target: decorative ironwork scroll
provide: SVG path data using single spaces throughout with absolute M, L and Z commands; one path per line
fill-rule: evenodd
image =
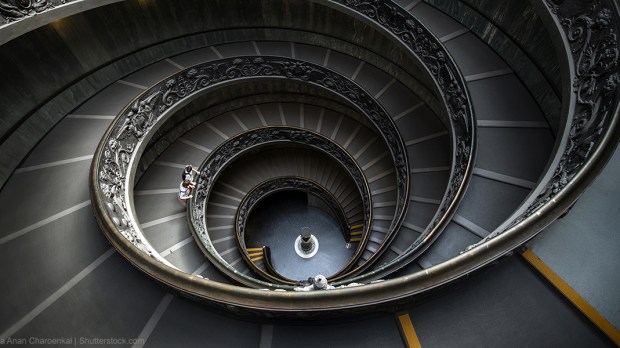
M 444 229 L 447 220 L 445 216 L 454 214 L 457 205 L 464 194 L 464 190 L 471 175 L 475 145 L 475 121 L 467 91 L 465 81 L 459 70 L 444 46 L 421 22 L 394 2 L 373 0 L 331 0 L 362 15 L 391 33 L 411 51 L 423 64 L 430 73 L 443 98 L 448 113 L 453 135 L 453 149 L 452 167 L 447 190 L 435 215 L 422 234 L 403 254 L 414 254 L 422 244 L 434 239 Z M 399 217 L 401 223 L 404 216 Z
M 620 25 L 612 3 L 604 0 L 587 1 L 569 0 L 545 0 L 548 8 L 561 26 L 566 38 L 574 70 L 572 78 L 571 92 L 575 97 L 574 113 L 569 116 L 570 129 L 566 135 L 567 143 L 550 180 L 543 184 L 536 197 L 523 212 L 520 216 L 513 220 L 507 228 L 496 231 L 468 249 L 478 246 L 511 229 L 549 204 L 577 175 L 584 167 L 600 145 L 613 118 L 619 116 L 614 114 L 620 100 L 620 42 L 618 36 Z
M 294 127 L 281 126 L 277 127 L 266 127 L 247 131 L 236 136 L 219 145 L 205 160 L 199 167 L 200 174 L 196 181 L 196 187 L 191 201 L 190 217 L 192 232 L 202 244 L 204 253 L 219 269 L 238 281 L 250 286 L 265 286 L 263 282 L 256 283 L 252 278 L 242 275 L 219 254 L 211 241 L 207 228 L 206 217 L 208 213 L 207 204 L 212 189 L 223 170 L 237 158 L 250 151 L 273 144 L 282 143 L 292 143 L 299 144 L 326 154 L 337 162 L 346 170 L 358 189 L 362 202 L 365 225 L 364 236 L 368 236 L 368 230 L 372 217 L 372 203 L 366 178 L 354 159 L 343 149 L 331 140 L 317 133 Z M 358 247 L 357 255 L 363 248 L 363 241 Z M 278 286 L 270 285 L 270 289 Z M 248 216 L 243 213 L 242 218 Z
M 226 59 L 197 66 L 176 74 L 167 81 L 149 90 L 149 98 L 142 98 L 134 108 L 150 108 L 154 111 L 147 117 L 125 118 L 125 132 L 139 138 L 157 117 L 173 105 L 191 94 L 211 85 L 236 79 L 256 77 L 281 77 L 316 84 L 342 96 L 362 111 L 377 128 L 389 148 L 394 161 L 397 183 L 397 203 L 394 216 L 385 239 L 387 245 L 402 223 L 409 200 L 409 171 L 406 151 L 402 140 L 392 120 L 372 97 L 353 82 L 332 71 L 316 65 L 292 59 L 269 57 L 245 57 Z M 452 210 L 463 193 L 471 167 L 474 138 L 473 117 L 462 78 L 446 51 L 436 38 L 423 26 L 402 9 L 392 3 L 340 1 L 340 3 L 357 11 L 389 30 L 411 49 L 414 55 L 418 56 L 435 79 L 447 105 L 454 134 L 453 164 L 449 187 L 433 220 L 419 240 L 429 240 L 428 233 L 438 233 L 441 229 L 439 225 Z M 121 231 L 141 249 L 144 243 L 134 227 L 127 224 L 130 219 L 127 209 L 110 196 L 106 201 L 115 207 L 107 210 L 120 221 Z M 109 163 L 107 167 L 101 166 L 106 171 L 108 188 L 102 188 L 112 192 L 119 189 L 125 189 L 117 180 L 118 165 Z M 111 143 L 106 151 L 116 157 L 122 158 L 133 151 L 133 144 Z
M 155 85 L 141 95 L 117 117 L 106 133 L 98 149 L 93 169 L 95 173 L 95 198 L 105 209 L 104 215 L 110 220 L 115 229 L 136 247 L 162 262 L 166 262 L 144 239 L 140 230 L 135 221 L 130 196 L 131 188 L 128 180 L 140 151 L 135 151 L 145 145 L 153 128 L 165 120 L 164 115 L 175 106 L 197 92 L 217 84 L 243 79 L 264 77 L 289 79 L 318 85 L 337 94 L 358 108 L 376 126 L 391 152 L 396 171 L 398 198 L 396 216 L 403 213 L 408 206 L 409 178 L 407 158 L 403 142 L 393 122 L 376 100 L 355 83 L 332 71 L 316 65 L 293 59 L 278 57 L 250 57 L 230 58 L 202 64 L 186 69 Z
M 447 50 L 435 36 L 417 19 L 398 5 L 390 1 L 364 0 L 334 0 L 332 1 L 358 13 L 391 33 L 402 43 L 411 50 L 412 54 L 418 58 L 430 73 L 443 98 L 450 120 L 453 143 L 452 167 L 446 192 L 433 218 L 420 237 L 415 241 L 398 257 L 391 262 L 391 266 L 401 267 L 413 260 L 419 255 L 421 246 L 431 243 L 445 227 L 463 196 L 465 188 L 471 175 L 476 136 L 475 119 L 467 92 L 465 81 Z M 361 278 L 368 279 L 387 274 L 384 272 L 370 272 Z M 399 227 L 405 215 L 397 215 L 396 219 L 390 228 Z M 390 240 L 386 238 L 386 242 L 381 248 L 386 247 Z M 382 265 L 383 270 L 389 265 Z M 395 236 L 394 232 L 387 235 Z
M 620 100 L 620 42 L 618 38 L 618 18 L 613 18 L 613 5 L 602 1 L 585 2 L 581 1 L 547 0 L 548 6 L 557 17 L 563 28 L 569 43 L 575 69 L 572 85 L 572 91 L 576 96 L 576 103 L 566 148 L 554 173 L 553 177 L 526 212 L 513 223 L 513 226 L 522 221 L 548 202 L 573 179 L 585 164 L 599 144 L 606 129 Z M 577 4 L 582 9 L 575 14 L 574 10 Z
M 618 51 L 618 9 L 611 0 L 546 0 L 570 42 L 575 73 L 572 89 L 576 100 L 575 113 L 568 116 L 571 120 L 568 145 L 562 151 L 561 158 L 552 179 L 545 183 L 532 209 L 523 215 L 529 218 L 538 213 L 563 192 L 572 189 L 571 182 L 602 156 L 595 156 L 609 136 L 608 126 L 617 121 L 618 89 L 617 61 Z M 146 135 L 167 111 L 185 98 L 204 88 L 233 79 L 265 76 L 287 78 L 313 83 L 314 73 L 306 71 L 321 68 L 289 59 L 288 71 L 276 61 L 284 58 L 269 58 L 268 62 L 255 57 L 248 57 L 243 59 L 218 61 L 181 72 L 166 83 L 157 85 L 138 98 L 135 104 L 123 112 L 107 132 L 98 149 L 93 162 L 94 192 L 99 218 L 112 227 L 139 248 L 148 249 L 130 216 L 132 208 L 125 195 L 129 189 L 128 169 Z M 166 268 L 157 268 L 159 263 L 137 257 L 149 274 L 159 277 L 163 283 L 199 300 L 216 302 L 234 311 L 291 312 L 310 309 L 317 313 L 325 311 L 355 310 L 397 301 L 413 294 L 417 294 L 465 275 L 496 258 L 514 246 L 509 239 L 497 238 L 478 252 L 471 252 L 456 257 L 449 262 L 433 266 L 427 270 L 365 287 L 364 291 L 333 290 L 329 296 L 273 292 L 268 293 L 222 284 L 214 284 L 185 275 L 180 276 Z M 315 0 L 322 3 L 339 4 L 358 13 L 391 33 L 410 48 L 412 54 L 417 55 L 432 74 L 447 105 L 453 127 L 455 147 L 450 189 L 440 208 L 449 211 L 453 206 L 447 196 L 454 196 L 458 201 L 467 180 L 475 145 L 474 122 L 463 81 L 454 64 L 436 39 L 420 24 L 408 14 L 389 1 L 369 0 Z M 296 305 L 291 299 L 306 295 L 302 305 Z M 352 103 L 363 109 L 364 101 Z M 337 93 L 337 89 L 320 84 Z M 285 72 L 295 72 L 289 76 Z
M 4 17 L 9 22 L 15 21 L 23 18 L 37 14 L 49 9 L 54 8 L 54 5 L 48 0 L 0 0 L 0 16 Z M 62 0 L 61 4 L 66 1 Z

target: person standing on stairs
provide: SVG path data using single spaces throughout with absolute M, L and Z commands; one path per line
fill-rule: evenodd
M 180 185 L 179 189 L 179 193 L 178 197 L 179 201 L 186 205 L 186 201 L 192 198 L 194 196 L 192 195 L 191 194 L 191 189 L 195 187 L 194 186 L 189 179 L 185 179 Z
M 187 165 L 184 170 L 182 174 L 182 181 L 185 181 L 186 179 L 190 181 L 191 185 L 195 186 L 197 184 L 194 180 L 194 173 L 199 174 L 201 173 L 195 169 L 192 165 Z

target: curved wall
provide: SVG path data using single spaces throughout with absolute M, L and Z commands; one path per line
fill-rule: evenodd
M 385 70 L 402 81 L 409 81 L 418 94 L 437 112 L 440 108 L 434 86 L 417 61 L 411 59 L 381 34 L 368 26 L 336 10 L 307 1 L 244 1 L 238 0 L 223 2 L 190 0 L 177 3 L 164 1 L 124 2 L 104 6 L 61 19 L 14 39 L 0 47 L 0 65 L 10 67 L 19 66 L 23 69 L 7 69 L 5 78 L 0 83 L 0 103 L 3 107 L 3 116 L 0 122 L 0 147 L 3 165 L 0 169 L 0 186 L 33 146 L 60 118 L 110 83 L 142 67 L 175 54 L 219 43 L 252 40 L 290 40 L 328 47 L 367 60 Z M 228 28 L 234 22 L 238 30 L 218 30 Z
M 562 76 L 554 43 L 548 32 L 540 29 L 546 28 L 530 1 L 520 0 L 491 1 L 481 0 L 424 0 L 428 5 L 432 6 L 454 18 L 496 51 L 514 71 L 528 88 L 544 113 L 552 129 L 556 134 L 561 125 L 562 89 Z
M 350 107 L 346 105 L 332 95 L 312 85 L 302 84 L 284 80 L 248 81 L 241 86 L 235 85 L 222 88 L 195 99 L 176 112 L 166 123 L 161 126 L 147 145 L 144 153 L 140 160 L 136 175 L 136 183 L 143 173 L 168 146 L 181 136 L 199 124 L 224 113 L 250 105 L 274 102 L 296 102 L 321 106 L 337 111 L 376 132 L 374 127 L 366 118 Z

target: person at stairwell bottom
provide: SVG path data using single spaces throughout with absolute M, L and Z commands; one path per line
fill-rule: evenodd
M 195 169 L 192 165 L 187 165 L 184 170 L 182 174 L 182 181 L 185 181 L 187 178 L 191 183 L 192 185 L 196 185 L 196 183 L 194 180 L 194 173 L 199 174 L 201 173 Z
M 179 201 L 185 204 L 187 200 L 192 198 L 193 197 L 191 194 L 191 189 L 194 187 L 189 180 L 186 179 L 180 184 L 178 197 Z

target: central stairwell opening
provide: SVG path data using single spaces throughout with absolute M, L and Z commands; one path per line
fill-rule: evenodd
M 329 276 L 337 272 L 347 264 L 355 252 L 353 248 L 348 248 L 340 222 L 318 198 L 305 192 L 291 190 L 272 194 L 261 201 L 250 214 L 246 227 L 245 241 L 247 246 L 266 246 L 270 247 L 271 262 L 275 270 L 281 275 L 289 279 L 298 280 L 305 280 L 318 274 Z M 303 233 L 307 227 L 316 243 L 312 257 L 302 257 L 296 252 L 295 247 L 296 242 Z

